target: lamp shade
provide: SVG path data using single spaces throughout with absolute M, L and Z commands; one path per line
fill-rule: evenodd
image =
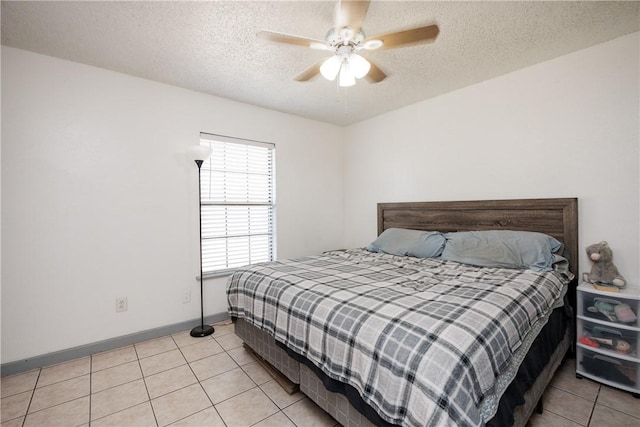
M 342 62 L 342 58 L 338 55 L 333 55 L 323 62 L 320 68 L 320 72 L 325 79 L 329 80 L 335 80 L 341 67 Z
M 371 67 L 370 63 L 366 59 L 359 55 L 355 54 L 349 54 L 348 60 L 352 74 L 355 76 L 353 77 L 360 79 L 367 75 Z
M 348 62 L 345 62 L 340 69 L 339 86 L 346 87 L 355 85 L 356 81 L 350 66 Z
M 211 148 L 206 146 L 200 145 L 196 145 L 198 146 L 193 146 L 188 149 L 188 152 L 190 159 L 195 161 L 199 160 L 206 161 L 210 157 L 211 153 Z

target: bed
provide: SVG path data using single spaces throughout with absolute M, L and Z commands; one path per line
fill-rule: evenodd
M 378 203 L 378 234 L 399 229 L 423 230 L 443 232 L 450 242 L 470 231 L 503 230 L 543 233 L 563 244 L 562 259 L 568 260 L 570 272 L 537 272 L 527 269 L 485 268 L 438 258 L 417 258 L 355 249 L 332 251 L 316 256 L 250 266 L 236 271 L 228 283 L 229 306 L 236 332 L 248 346 L 344 426 L 393 425 L 525 425 L 535 408 L 540 409 L 541 395 L 570 347 L 573 332 L 571 308 L 574 304 L 575 279 L 578 273 L 577 199 L 573 198 L 447 202 Z

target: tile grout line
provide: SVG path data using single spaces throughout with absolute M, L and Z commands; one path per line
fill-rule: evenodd
M 29 413 L 29 410 L 33 401 L 33 400 L 37 386 L 38 381 L 40 380 L 40 376 L 42 372 L 42 368 L 39 368 L 37 377 L 32 390 L 31 391 L 31 395 L 24 416 L 24 418 L 21 424 L 24 427 L 26 423 L 27 417 Z
M 91 406 L 93 393 L 92 391 L 93 377 L 93 355 L 90 355 L 89 364 L 89 414 L 88 425 L 91 426 L 91 412 L 92 404 Z
M 277 412 L 266 417 L 264 419 L 252 424 L 252 426 L 261 422 L 272 416 L 276 415 L 279 412 L 283 414 L 293 425 L 297 427 L 297 425 L 284 411 L 284 409 L 288 408 L 296 403 L 297 403 L 301 400 L 291 403 L 283 408 L 282 408 L 262 389 L 261 385 L 258 384 L 250 378 L 256 385 L 259 390 L 275 405 L 278 410 Z M 276 380 L 267 372 L 271 378 L 270 382 Z M 244 369 L 243 370 L 241 365 L 240 367 L 244 373 L 248 375 Z M 267 383 L 262 383 L 265 384 Z
M 77 400 L 83 399 L 84 398 L 89 396 L 87 394 L 86 396 L 82 396 L 66 401 L 55 404 L 51 406 L 40 409 L 29 414 L 24 415 L 25 419 L 22 425 L 24 425 L 26 421 L 26 415 L 31 415 L 35 414 L 55 408 Z M 4 423 L 15 420 L 16 419 L 21 417 L 19 416 L 8 420 L 5 420 Z M 84 425 L 87 423 L 83 423 L 80 425 Z
M 604 387 L 609 387 L 615 390 L 620 392 L 627 393 L 627 391 L 608 386 L 604 384 L 598 384 L 598 390 L 595 397 L 593 401 L 594 404 L 590 415 L 589 422 L 590 424 L 594 411 L 595 413 L 595 406 L 599 405 L 608 409 L 631 417 L 636 419 L 640 419 L 640 417 L 604 403 L 599 403 L 598 400 L 601 393 Z M 579 395 L 567 390 L 559 389 L 576 396 L 588 400 L 587 398 Z
M 145 375 L 140 362 L 140 358 L 136 347 L 134 343 L 133 347 L 136 355 L 136 360 L 138 364 L 140 371 L 147 396 L 149 398 L 148 402 L 153 414 L 156 425 L 157 426 L 159 426 L 159 424 L 155 410 L 153 406 L 148 388 Z M 173 339 L 173 337 L 171 337 L 172 341 L 176 342 Z
M 640 417 L 625 411 L 626 410 L 619 409 L 609 405 L 605 403 L 598 403 L 596 400 L 596 404 L 613 411 L 623 414 L 632 418 L 640 420 Z M 627 391 L 611 387 L 617 391 L 619 391 L 625 393 L 632 393 Z M 599 397 L 600 392 L 602 389 L 602 387 L 610 387 L 602 384 L 604 385 L 600 385 L 598 395 Z
M 212 404 L 213 409 L 215 410 L 223 424 L 227 427 L 227 424 L 213 402 L 201 383 L 201 381 L 193 371 L 193 369 L 192 372 L 196 378 L 198 382 L 198 383 L 205 393 L 205 394 L 209 400 Z M 216 337 L 211 336 L 212 340 L 222 349 L 225 354 L 233 360 L 233 359 L 222 346 L 215 338 Z M 188 363 L 189 368 L 192 369 L 190 365 L 192 364 Z M 197 360 L 201 360 L 203 359 L 199 359 Z M 234 362 L 235 364 L 235 359 Z
M 227 426 L 227 423 L 222 416 L 218 410 L 208 394 L 202 385 L 202 381 L 196 376 L 198 382 L 212 404 L 214 409 L 225 426 Z M 239 368 L 244 372 L 240 365 L 216 339 L 212 335 L 212 338 L 217 345 L 224 351 L 222 352 L 228 356 L 236 365 Z M 236 395 L 223 400 L 223 401 L 216 403 L 219 404 L 232 398 L 236 396 Z M 223 372 L 206 379 L 205 380 L 224 374 Z M 225 334 L 221 336 L 225 336 L 229 334 Z M 190 362 L 189 367 L 191 368 Z M 255 382 L 250 378 L 251 381 Z M 231 369 L 236 369 L 235 367 Z M 229 370 L 224 372 L 229 372 Z M 205 359 L 203 358 L 198 360 Z
M 591 400 L 585 397 L 563 389 L 554 385 L 550 385 L 547 387 L 552 387 L 563 392 L 570 394 L 575 397 L 579 398 L 588 402 L 592 404 L 591 405 L 590 416 L 586 424 L 581 424 L 581 423 L 566 416 L 566 414 L 560 414 L 549 409 L 545 407 L 544 411 L 548 411 L 552 413 L 557 416 L 561 417 L 572 422 L 580 425 L 584 427 L 589 426 L 590 418 L 591 420 L 591 415 L 595 406 L 597 399 L 598 393 L 593 400 Z M 600 386 L 599 385 L 598 390 L 599 393 Z
M 156 426 L 160 426 L 153 406 L 152 401 L 145 376 L 143 374 L 142 378 L 145 389 L 148 399 L 149 406 L 151 407 L 154 418 L 156 425 Z M 147 402 L 142 402 L 145 403 Z
M 217 410 L 210 397 L 202 385 L 200 380 L 195 373 L 192 368 L 190 363 L 187 359 L 182 350 L 182 347 L 178 345 L 173 336 L 171 336 L 175 343 L 178 347 L 178 349 L 185 360 L 188 367 L 194 376 L 198 385 L 199 385 L 201 390 L 202 390 L 214 409 L 225 426 L 227 425 L 222 418 L 222 417 Z M 177 422 L 183 420 L 196 414 L 204 411 L 209 408 L 206 408 L 186 416 L 174 422 Z M 197 343 L 187 345 L 186 346 L 199 344 Z M 215 341 L 215 340 L 212 336 L 211 339 Z M 169 393 L 173 393 L 175 391 Z
M 598 388 L 595 399 L 592 406 L 591 411 L 589 415 L 589 418 L 586 425 L 589 426 L 593 417 L 597 403 L 602 387 L 602 385 L 599 385 Z
M 275 406 L 278 410 L 273 414 L 269 415 L 264 418 L 259 420 L 251 425 L 251 427 L 261 422 L 278 413 L 278 412 L 282 412 L 278 405 L 261 389 L 259 384 L 251 378 L 248 374 L 242 367 L 239 362 L 236 361 L 232 356 L 228 354 L 228 350 L 224 349 L 227 353 L 238 366 L 243 373 L 245 375 L 256 385 L 252 388 L 227 399 L 228 400 L 250 390 L 256 388 L 270 400 Z M 234 347 L 232 350 L 236 348 L 241 348 L 242 346 Z

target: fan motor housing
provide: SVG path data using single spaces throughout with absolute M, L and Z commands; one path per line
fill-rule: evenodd
M 354 30 L 348 26 L 343 27 L 334 27 L 328 31 L 325 37 L 326 42 L 333 47 L 337 47 L 341 45 L 349 45 L 353 47 L 359 45 L 366 37 L 364 32 L 361 28 L 357 35 Z

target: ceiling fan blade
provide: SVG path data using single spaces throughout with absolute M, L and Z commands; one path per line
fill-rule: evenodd
M 257 35 L 258 39 L 273 42 L 297 45 L 305 47 L 312 47 L 316 49 L 320 48 L 321 45 L 327 47 L 327 49 L 331 49 L 330 48 L 325 41 L 296 36 L 268 31 L 260 31 Z
M 337 5 L 334 18 L 334 27 L 339 28 L 345 27 L 347 26 L 352 28 L 357 35 L 360 30 L 370 4 L 370 0 L 340 0 Z
M 297 81 L 302 82 L 308 81 L 320 73 L 320 67 L 324 61 L 324 60 L 312 66 L 295 77 L 296 82 Z
M 371 66 L 371 67 L 369 71 L 365 77 L 370 83 L 378 83 L 385 79 L 388 76 L 368 58 L 367 57 L 367 62 L 368 60 Z
M 420 27 L 408 30 L 390 33 L 369 37 L 363 41 L 365 43 L 370 40 L 379 40 L 383 41 L 383 45 L 375 50 L 384 50 L 420 44 L 433 42 L 439 34 L 439 29 L 437 25 L 429 25 L 431 26 Z

